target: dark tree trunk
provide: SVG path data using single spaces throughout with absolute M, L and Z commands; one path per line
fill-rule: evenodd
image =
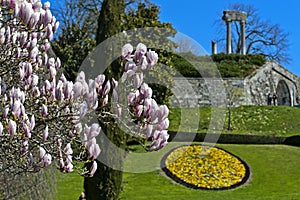
M 122 183 L 122 168 L 125 154 L 122 150 L 124 147 L 126 142 L 126 138 L 123 132 L 117 126 L 114 122 L 112 118 L 107 120 L 110 122 L 105 124 L 100 122 L 103 131 L 105 132 L 99 140 L 101 151 L 99 160 L 97 162 L 98 168 L 93 177 L 86 177 L 84 180 L 84 188 L 87 200 L 115 200 L 119 199 Z M 121 32 L 122 18 L 125 12 L 125 5 L 124 0 L 103 0 L 102 6 L 98 20 L 98 24 L 96 36 L 96 43 L 99 44 L 112 36 Z M 110 79 L 112 77 L 116 77 L 120 76 L 120 71 L 121 67 L 119 61 L 115 61 L 111 64 L 105 63 L 111 66 L 105 71 L 105 75 Z M 107 47 L 105 52 L 107 59 L 114 53 L 110 51 L 111 47 Z M 107 44 L 113 46 L 115 44 Z M 121 48 L 117 50 L 120 52 Z
M 102 125 L 103 130 L 104 129 L 106 137 L 100 137 L 101 154 L 97 163 L 98 167 L 96 172 L 93 177 L 84 177 L 84 187 L 86 198 L 88 200 L 118 200 L 121 192 L 122 180 L 122 168 L 125 155 L 123 149 L 125 145 L 125 136 L 120 129 L 114 126 L 110 125 Z

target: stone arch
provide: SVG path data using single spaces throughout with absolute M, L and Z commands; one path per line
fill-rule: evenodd
M 276 91 L 277 99 L 277 104 L 280 105 L 290 106 L 292 105 L 291 102 L 291 97 L 289 88 L 286 82 L 287 81 L 281 80 L 280 80 L 277 85 Z

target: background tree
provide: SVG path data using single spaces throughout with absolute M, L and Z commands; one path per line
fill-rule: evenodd
M 90 0 L 86 1 L 70 0 L 64 1 L 56 1 L 55 3 L 58 5 L 54 12 L 60 22 L 60 27 L 57 35 L 52 43 L 52 48 L 57 56 L 61 58 L 65 74 L 67 79 L 74 81 L 77 75 L 79 68 L 84 60 L 87 56 L 93 49 L 96 45 L 95 37 L 97 26 L 97 18 L 99 14 L 102 4 L 102 0 Z
M 270 60 L 274 60 L 280 63 L 287 63 L 291 60 L 288 53 L 289 43 L 288 38 L 288 34 L 281 28 L 279 24 L 274 24 L 270 21 L 264 20 L 259 16 L 258 10 L 251 5 L 246 5 L 241 3 L 237 3 L 228 6 L 228 10 L 233 10 L 245 12 L 248 14 L 248 19 L 246 23 L 246 54 L 261 54 L 266 56 Z M 241 33 L 240 29 L 239 22 L 231 22 L 232 30 L 232 46 L 233 52 L 237 53 L 241 53 Z M 225 39 L 226 27 L 221 17 L 216 22 L 218 37 L 217 41 L 225 46 Z

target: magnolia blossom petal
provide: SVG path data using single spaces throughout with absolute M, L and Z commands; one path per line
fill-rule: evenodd
M 97 162 L 95 161 L 93 161 L 93 163 L 90 169 L 90 174 L 92 177 L 95 173 L 97 169 Z

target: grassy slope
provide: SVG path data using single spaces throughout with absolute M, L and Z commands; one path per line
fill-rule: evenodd
M 246 200 L 250 200 L 254 199 L 259 200 L 272 199 L 276 200 L 279 199 L 283 200 L 300 199 L 300 194 L 299 190 L 300 184 L 300 169 L 297 167 L 300 163 L 300 152 L 298 147 L 283 146 L 277 145 L 272 146 L 270 145 L 219 145 L 221 147 L 231 152 L 245 160 L 250 165 L 252 173 L 252 181 L 248 185 L 233 190 L 223 191 L 215 191 L 193 190 L 186 188 L 174 183 L 169 179 L 163 176 L 161 171 L 157 170 L 152 172 L 140 174 L 125 173 L 124 178 L 124 190 L 122 194 L 122 200 L 133 200 L 131 199 L 139 200 L 148 199 L 157 200 L 161 199 L 168 200 L 172 200 L 176 199 L 180 200 L 191 199 L 195 200 L 199 199 L 210 200 L 238 200 L 242 199 Z
M 233 129 L 233 131 L 226 131 L 227 123 L 227 117 L 223 116 L 224 121 L 225 119 L 224 128 L 224 133 L 237 133 L 242 134 L 265 135 L 287 136 L 296 135 L 300 135 L 299 131 L 300 129 L 300 109 L 295 107 L 275 106 L 260 106 L 262 107 L 254 106 L 243 106 L 232 109 L 232 121 L 231 126 Z M 183 111 L 179 109 L 175 108 L 171 109 L 170 114 L 170 130 L 175 131 L 193 132 L 191 131 L 203 132 L 207 132 L 211 118 L 211 108 L 205 107 L 199 108 L 188 108 Z M 181 120 L 181 115 L 186 116 Z M 188 115 L 181 112 L 185 112 L 189 113 Z

